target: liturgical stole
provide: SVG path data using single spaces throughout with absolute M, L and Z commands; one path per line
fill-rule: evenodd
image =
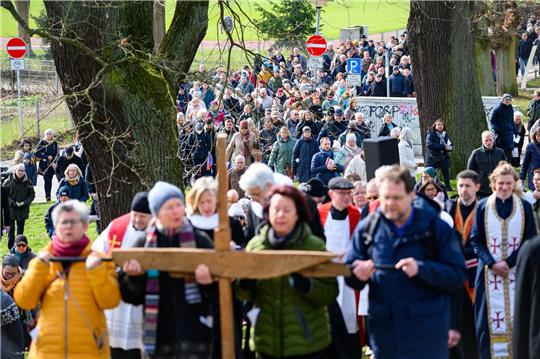
M 496 275 L 486 266 L 485 271 L 486 300 L 489 331 L 490 335 L 491 355 L 492 359 L 501 358 L 512 358 L 512 332 L 514 308 L 515 276 L 515 267 L 510 269 L 508 277 L 504 278 Z M 504 220 L 498 215 L 496 208 L 496 197 L 493 193 L 487 201 L 485 213 L 486 244 L 488 250 L 496 262 L 504 260 L 519 248 L 524 231 L 525 219 L 523 203 L 519 197 L 514 194 L 512 198 L 513 202 L 512 212 L 508 218 Z

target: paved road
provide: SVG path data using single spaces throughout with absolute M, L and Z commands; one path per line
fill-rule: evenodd
M 37 180 L 37 185 L 34 187 L 35 191 L 35 198 L 33 203 L 47 203 L 44 190 L 44 181 L 42 176 L 38 175 Z M 53 179 L 51 195 L 52 195 L 52 200 L 53 202 L 56 198 L 55 194 L 58 188 L 58 182 L 55 176 Z M 12 162 L 11 160 L 7 161 L 1 161 L 0 166 L 4 166 L 9 167 L 11 166 Z

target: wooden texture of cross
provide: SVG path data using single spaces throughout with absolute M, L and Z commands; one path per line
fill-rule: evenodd
M 222 133 L 217 135 L 218 185 L 218 198 L 219 227 L 215 229 L 214 236 L 215 250 L 203 249 L 175 248 L 144 248 L 114 249 L 112 255 L 115 262 L 120 265 L 131 259 L 137 259 L 144 269 L 153 269 L 170 272 L 171 276 L 192 276 L 198 265 L 205 264 L 219 283 L 219 291 L 222 359 L 232 359 L 236 357 L 235 350 L 232 291 L 231 286 L 231 279 L 241 278 L 256 279 L 267 279 L 297 273 L 310 277 L 334 277 L 351 273 L 346 266 L 332 261 L 336 256 L 328 252 L 279 250 L 267 250 L 255 252 L 230 251 L 231 234 L 227 211 L 227 195 L 228 187 L 225 151 L 227 143 L 227 135 Z

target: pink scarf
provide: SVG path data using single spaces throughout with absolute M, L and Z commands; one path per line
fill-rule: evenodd
M 56 256 L 63 257 L 76 257 L 81 255 L 83 251 L 90 242 L 88 237 L 85 234 L 81 239 L 74 242 L 67 243 L 62 241 L 56 236 L 53 237 L 52 244 L 53 251 Z

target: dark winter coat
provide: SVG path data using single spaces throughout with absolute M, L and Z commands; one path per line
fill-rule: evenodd
M 410 76 L 404 76 L 404 87 L 403 92 L 404 90 L 404 95 L 407 96 L 413 94 L 415 90 L 414 81 L 414 79 L 412 75 L 408 75 Z
M 534 191 L 535 187 L 532 180 L 534 170 L 540 168 L 540 143 L 535 140 L 527 145 L 521 166 L 520 178 L 524 183 L 527 176 L 528 178 L 527 184 L 530 190 Z
M 443 221 L 439 218 L 439 213 L 424 198 L 417 198 L 413 204 L 412 221 L 407 224 L 402 237 L 396 236 L 396 227 L 379 212 L 380 217 L 374 230 L 371 245 L 367 248 L 362 235 L 372 217 L 362 220 L 354 232 L 351 250 L 346 254 L 346 263 L 351 264 L 356 260 L 364 260 L 371 259 L 377 264 L 393 265 L 403 258 L 412 257 L 416 259 L 418 264 L 418 275 L 410 280 L 403 271 L 378 269 L 366 283 L 353 276 L 346 278 L 348 285 L 359 290 L 369 283 L 369 310 L 368 323 L 371 347 L 377 359 L 402 358 L 428 359 L 439 358 L 448 358 L 448 333 L 450 322 L 450 292 L 463 286 L 466 275 L 465 265 L 459 242 L 454 231 Z
M 405 92 L 405 77 L 400 73 L 396 74 L 392 74 L 389 78 L 390 94 L 391 97 L 403 97 L 406 95 Z
M 379 132 L 379 135 L 377 136 L 381 137 L 390 136 L 391 129 L 389 125 L 385 123 L 384 123 Z M 398 127 L 393 121 L 392 124 L 392 129 Z
M 52 156 L 54 161 L 58 154 L 58 145 L 56 141 L 50 142 L 50 143 L 43 139 L 38 142 L 35 154 L 40 160 L 39 163 L 39 169 L 42 171 L 46 171 L 51 164 L 53 162 L 48 160 L 48 156 Z
M 533 41 L 520 39 L 518 46 L 518 54 L 519 58 L 523 59 L 528 60 L 529 57 L 533 46 Z
M 295 356 L 300 356 L 321 351 L 328 347 L 331 340 L 329 319 L 326 307 L 335 301 L 338 291 L 336 278 L 316 278 L 308 279 L 307 291 L 294 286 L 294 277 L 288 275 L 275 278 L 256 281 L 255 286 L 245 287 L 241 281 L 237 286 L 237 295 L 239 299 L 252 301 L 260 310 L 256 323 L 252 330 L 252 344 L 257 352 L 280 358 Z M 313 235 L 308 225 L 301 223 L 294 230 L 283 249 L 290 250 L 325 251 L 325 244 L 321 239 Z M 269 239 L 272 228 L 268 225 L 261 229 L 261 234 L 253 238 L 246 247 L 247 252 L 275 249 Z
M 312 175 L 314 175 L 319 179 L 326 185 L 328 184 L 329 180 L 334 177 L 338 177 L 344 170 L 343 166 L 336 163 L 336 171 L 330 171 L 326 166 L 328 158 L 333 159 L 333 153 L 329 155 L 322 151 L 320 151 L 313 156 L 311 163 L 311 169 Z
M 28 177 L 34 186 L 36 186 L 37 182 L 37 167 L 35 162 L 33 161 L 35 160 L 34 156 L 32 152 L 26 152 L 23 157 L 23 161 L 25 168 L 25 172 Z
M 9 203 L 8 192 L 6 188 L 2 186 L 1 189 L 1 193 L 0 197 L 1 203 L 0 229 L 0 232 L 4 227 L 5 226 L 11 226 L 11 211 Z
M 83 163 L 82 159 L 78 156 L 74 154 L 73 155 L 72 157 L 68 159 L 64 153 L 63 155 L 58 157 L 56 172 L 56 175 L 59 181 L 63 178 L 65 177 L 65 171 L 70 164 L 76 164 L 79 168 L 84 173 Z
M 334 120 L 335 121 L 330 121 L 325 124 L 322 128 L 316 140 L 320 143 L 321 138 L 326 137 L 330 139 L 331 144 L 336 140 L 338 140 L 340 135 L 347 130 L 347 122 L 343 120 L 343 121 L 339 122 Z
M 57 202 L 50 206 L 47 211 L 44 218 L 46 231 L 50 239 L 54 234 L 55 230 L 54 225 L 52 219 L 52 213 L 57 206 L 62 202 L 58 201 Z
M 29 218 L 30 206 L 35 197 L 35 192 L 32 183 L 25 174 L 21 179 L 16 177 L 15 173 L 12 173 L 2 186 L 7 190 L 12 221 L 13 220 L 21 221 Z M 23 206 L 18 206 L 16 202 L 23 202 Z
M 0 289 L 0 340 L 0 357 L 3 359 L 22 359 L 25 357 L 24 352 L 24 333 L 19 309 L 12 298 L 4 290 Z
M 497 166 L 499 162 L 506 159 L 504 151 L 499 148 L 493 147 L 493 150 L 488 150 L 483 146 L 474 150 L 469 158 L 467 168 L 468 169 L 476 171 L 479 175 L 480 183 L 480 189 L 478 193 L 480 197 L 489 196 L 492 192 L 490 187 L 489 176 Z
M 194 130 L 189 136 L 188 141 L 188 145 L 192 152 L 191 155 L 193 159 L 193 163 L 196 165 L 204 164 L 207 159 L 209 153 L 213 151 L 213 131 L 208 131 L 204 130 L 199 133 Z
M 275 172 L 287 175 L 286 169 L 288 165 L 292 167 L 293 151 L 296 141 L 297 140 L 289 136 L 286 141 L 279 135 L 278 138 L 274 144 L 272 148 L 271 154 L 269 158 L 268 165 L 273 168 Z
M 513 117 L 514 111 L 512 105 L 506 105 L 502 102 L 493 110 L 490 121 L 491 125 L 494 132 L 497 136 L 496 141 L 496 146 L 501 149 L 505 151 L 510 151 L 514 148 L 513 140 L 514 128 L 513 121 Z
M 313 177 L 311 170 L 311 164 L 313 156 L 319 151 L 319 149 L 317 141 L 311 137 L 308 141 L 303 135 L 296 143 L 293 150 L 292 160 L 292 164 L 293 172 L 298 178 L 299 182 L 306 182 Z
M 527 110 L 527 116 L 529 117 L 529 121 L 528 130 L 530 131 L 535 122 L 539 119 L 540 119 L 540 100 L 532 100 L 528 103 Z
M 62 187 L 67 187 L 69 192 L 69 198 L 78 200 L 82 202 L 86 202 L 89 197 L 89 187 L 87 182 L 84 178 L 80 177 L 78 182 L 74 185 L 71 185 L 65 178 L 60 181 L 58 185 L 58 190 L 56 194 L 57 198 L 59 197 L 59 192 Z
M 167 272 L 160 271 L 159 276 L 159 311 L 156 338 L 156 351 L 166 345 L 176 344 L 182 341 L 189 341 L 204 342 L 210 345 L 211 329 L 202 323 L 200 319 L 208 316 L 210 312 L 209 305 L 209 297 L 215 294 L 215 285 L 204 286 L 200 285 L 198 287 L 201 293 L 202 303 L 188 304 L 185 299 L 186 295 L 184 287 L 185 278 L 172 278 Z M 121 273 L 119 281 L 122 300 L 129 304 L 140 305 L 145 303 L 147 275 L 131 276 Z M 202 230 L 194 229 L 196 248 L 214 248 L 210 239 Z M 157 248 L 172 247 L 180 247 L 176 236 L 171 238 L 157 231 Z M 144 236 L 137 241 L 135 247 L 143 247 L 145 242 Z
M 37 256 L 28 245 L 26 249 L 26 250 L 23 254 L 19 254 L 14 246 L 10 251 L 10 253 L 18 257 L 20 262 L 20 266 L 23 270 L 27 270 L 30 261 Z
M 372 96 L 385 97 L 387 96 L 386 81 L 387 80 L 383 80 L 379 82 L 375 81 L 372 83 L 370 88 L 366 94 L 366 96 Z
M 431 129 L 428 133 L 426 140 L 427 153 L 426 154 L 426 166 L 430 167 L 441 168 L 448 168 L 449 164 L 449 156 L 444 144 L 442 144 L 436 130 Z M 448 143 L 449 138 L 447 132 L 444 137 L 444 142 Z
M 320 130 L 318 123 L 312 120 L 308 121 L 302 120 L 297 124 L 296 129 L 296 131 L 291 133 L 296 133 L 296 138 L 299 139 L 303 134 L 303 128 L 306 126 L 310 127 L 313 139 L 314 138 L 318 138 L 318 137 Z

